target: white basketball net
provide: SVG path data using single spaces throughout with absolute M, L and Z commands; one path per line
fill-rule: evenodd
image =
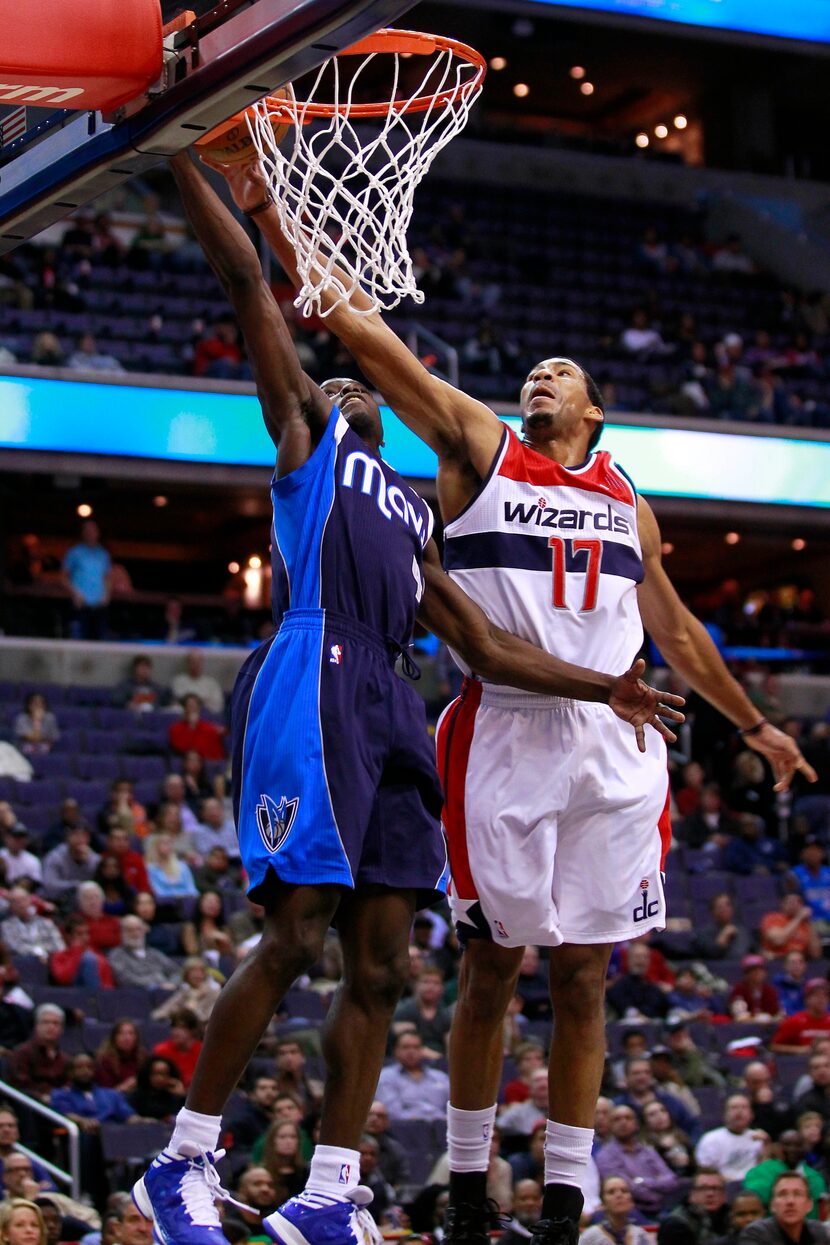
M 360 286 L 371 301 L 371 308 L 350 307 L 357 315 L 394 308 L 406 294 L 422 304 L 424 296 L 417 288 L 405 237 L 413 211 L 415 190 L 440 150 L 465 127 L 471 107 L 481 92 L 482 70 L 450 49 L 430 50 L 429 55 L 383 52 L 384 62 L 391 62 L 390 101 L 382 115 L 361 117 L 359 95 L 366 69 L 379 53 L 367 54 L 346 83 L 341 60 L 336 55 L 321 66 L 304 100 L 298 101 L 290 86 L 287 99 L 261 101 L 247 112 L 249 128 L 270 183 L 283 232 L 295 248 L 301 285 L 295 303 L 305 317 L 315 313 L 324 317 Z M 399 99 L 402 64 L 418 64 L 419 85 L 414 93 Z M 283 138 L 284 154 L 275 140 L 274 128 L 283 125 L 286 108 L 292 117 L 291 134 Z M 331 116 L 317 117 L 312 109 L 319 95 L 336 108 Z M 412 102 L 431 96 L 425 108 L 409 111 Z M 360 57 L 348 55 L 350 71 Z M 332 302 L 321 305 L 325 290 Z

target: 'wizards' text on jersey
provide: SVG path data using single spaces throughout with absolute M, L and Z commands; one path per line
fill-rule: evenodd
M 355 619 L 381 636 L 390 636 L 403 645 L 409 641 L 423 586 L 422 553 L 432 534 L 435 519 L 427 503 L 391 467 L 370 451 L 339 412 L 333 411 L 322 439 L 306 463 L 285 477 L 272 479 L 274 518 L 272 530 L 273 610 L 277 625 L 287 610 L 324 608 Z

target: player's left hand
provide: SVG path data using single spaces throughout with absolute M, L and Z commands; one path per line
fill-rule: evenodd
M 775 792 L 788 790 L 796 771 L 801 772 L 806 780 L 812 783 L 817 781 L 817 773 L 804 757 L 793 738 L 770 723 L 766 723 L 758 733 L 744 738 L 744 743 L 765 757 L 771 766 L 776 781 L 774 787 Z
M 645 662 L 639 658 L 628 671 L 614 679 L 608 703 L 617 716 L 634 726 L 638 749 L 642 752 L 646 751 L 645 725 L 649 724 L 669 742 L 676 741 L 676 734 L 660 719 L 665 718 L 673 722 L 682 723 L 686 716 L 678 710 L 686 703 L 683 697 L 660 691 L 647 685 L 641 677 L 645 669 Z

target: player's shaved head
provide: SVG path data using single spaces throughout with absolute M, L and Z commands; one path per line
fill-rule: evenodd
M 354 432 L 372 448 L 377 449 L 383 444 L 383 427 L 379 407 L 370 389 L 359 381 L 348 378 L 332 378 L 321 383 L 321 389 L 332 402 L 336 404 Z

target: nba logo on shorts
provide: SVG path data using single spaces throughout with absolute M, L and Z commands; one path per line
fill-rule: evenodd
M 330 649 L 330 664 L 334 664 L 341 665 L 343 650 L 341 644 L 333 644 Z
M 508 938 L 508 934 L 503 924 L 498 920 L 494 920 L 493 924 L 499 937 L 504 939 Z
M 338 1180 L 339 1184 L 348 1184 L 350 1176 L 351 1167 L 350 1164 L 345 1163 L 341 1165 Z

